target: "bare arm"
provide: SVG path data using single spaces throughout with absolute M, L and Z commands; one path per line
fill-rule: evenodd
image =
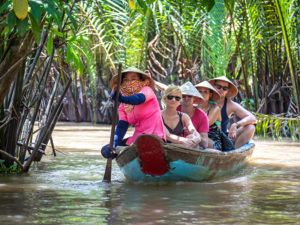
M 155 81 L 155 86 L 162 91 L 165 91 L 166 90 L 168 86 L 164 84 L 157 81 Z
M 187 114 L 183 113 L 182 120 L 184 125 L 187 129 L 189 134 L 189 139 L 191 139 L 195 144 L 196 145 L 200 143 L 201 141 L 201 137 L 200 135 L 195 128 L 190 118 Z
M 233 113 L 240 118 L 242 119 L 236 123 L 233 123 L 230 128 L 229 131 L 229 137 L 231 138 L 235 138 L 235 136 L 236 132 L 239 127 L 243 127 L 252 124 L 256 124 L 257 122 L 256 117 L 251 113 L 244 108 L 239 104 L 235 102 L 231 101 L 230 100 L 229 108 L 228 108 L 230 111 L 230 115 Z
M 230 107 L 232 107 L 232 112 L 240 118 L 241 118 L 241 120 L 237 122 L 241 125 L 239 126 L 245 126 L 251 124 L 256 124 L 257 122 L 256 117 L 254 115 L 244 108 L 239 104 L 235 102 L 231 101 Z
M 210 126 L 216 122 L 217 120 L 221 121 L 221 111 L 219 107 L 217 106 L 213 107 L 210 111 L 208 116 L 209 126 Z
M 208 148 L 208 133 L 206 132 L 200 132 L 201 139 L 201 143 L 200 141 L 199 145 L 204 148 Z

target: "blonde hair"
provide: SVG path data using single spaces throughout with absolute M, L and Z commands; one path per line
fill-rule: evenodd
M 163 99 L 165 100 L 167 96 L 171 94 L 177 92 L 175 93 L 179 93 L 179 95 L 182 99 L 182 94 L 180 88 L 178 86 L 170 85 L 172 86 L 168 86 L 168 87 L 164 92 Z

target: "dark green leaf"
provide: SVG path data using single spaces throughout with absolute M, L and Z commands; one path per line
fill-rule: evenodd
M 20 35 L 23 36 L 25 35 L 27 30 L 28 24 L 28 17 L 27 17 L 23 20 L 19 20 L 18 18 L 17 23 L 17 30 Z
M 139 7 L 142 11 L 145 16 L 146 13 L 148 8 L 145 2 L 143 1 L 145 0 L 137 0 L 138 5 Z
M 17 19 L 17 18 L 13 10 L 8 16 L 7 18 L 7 22 L 10 32 L 14 27 L 16 23 Z
M 55 6 L 52 1 L 47 0 L 44 4 L 43 4 L 48 14 L 53 17 L 53 18 L 56 22 L 59 27 L 60 28 L 62 24 L 62 20 L 61 17 L 60 12 Z
M 43 5 L 43 1 L 41 0 L 30 0 L 30 1 L 40 5 Z
M 203 1 L 202 1 L 204 5 L 204 6 L 208 12 L 211 11 L 211 10 L 214 6 L 215 5 L 215 1 L 213 0 L 205 0 Z
M 49 34 L 47 45 L 47 54 L 50 55 L 53 47 L 53 35 L 51 34 Z
M 53 33 L 57 35 L 59 37 L 63 37 L 63 33 L 56 30 L 57 29 L 52 29 Z
M 74 50 L 72 47 L 71 49 L 73 56 L 73 58 L 74 66 L 78 69 L 80 65 L 79 66 L 80 62 L 80 59 L 78 55 Z
M 83 74 L 84 67 L 82 62 L 79 56 L 79 61 L 78 70 L 79 74 Z
M 78 25 L 76 20 L 72 15 L 72 13 L 71 15 L 69 11 L 68 10 L 67 15 L 68 15 L 71 22 L 75 29 L 76 31 L 78 29 Z
M 146 0 L 147 4 L 151 4 L 156 1 L 154 0 Z
M 36 43 L 39 44 L 41 36 L 41 30 L 39 26 L 39 25 L 36 20 L 31 13 L 29 13 L 29 17 L 31 22 L 31 27 Z
M 37 5 L 37 3 L 33 1 L 29 1 L 28 3 L 29 3 L 31 10 L 31 12 L 34 18 L 38 21 L 40 21 L 42 13 L 41 14 L 41 9 L 39 5 L 38 3 Z
M 8 7 L 10 3 L 11 5 L 11 2 L 10 1 L 6 1 L 0 8 L 0 14 L 4 11 L 10 9 Z
M 66 62 L 68 63 L 72 60 L 73 56 L 73 52 L 71 51 L 71 47 L 68 43 L 67 47 L 67 51 Z

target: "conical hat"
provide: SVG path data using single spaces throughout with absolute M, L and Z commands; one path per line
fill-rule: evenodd
M 150 86 L 153 90 L 155 83 L 154 85 L 154 81 L 151 77 L 150 74 L 144 72 L 134 67 L 130 67 L 126 69 L 121 72 L 122 75 L 128 72 L 134 72 L 138 74 L 141 74 L 144 78 L 144 79 L 148 78 L 150 81 Z M 111 80 L 110 83 L 110 87 L 112 88 L 117 82 L 117 75 L 114 75 Z
M 228 78 L 224 76 L 222 76 L 209 80 L 209 81 L 210 84 L 214 85 L 214 81 L 218 80 L 227 82 L 228 84 L 229 82 L 229 89 L 226 95 L 227 98 L 232 98 L 236 96 L 238 92 L 238 90 L 234 83 L 228 79 Z
M 202 81 L 202 82 L 194 86 L 197 88 L 198 87 L 203 87 L 213 91 L 212 94 L 211 99 L 212 101 L 216 101 L 220 99 L 220 95 L 216 89 L 207 81 Z
M 191 82 L 187 82 L 181 86 L 180 87 L 182 94 L 183 95 L 189 95 L 199 98 L 204 99 L 202 95 L 199 92 L 194 86 Z

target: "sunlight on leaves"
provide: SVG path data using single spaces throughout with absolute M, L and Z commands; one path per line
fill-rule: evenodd
M 17 17 L 21 20 L 25 19 L 27 17 L 28 13 L 28 6 L 29 8 L 28 1 L 26 0 L 13 0 L 13 5 L 14 11 Z
M 130 0 L 129 1 L 129 8 L 133 9 L 137 9 L 136 8 L 134 4 L 134 1 Z

